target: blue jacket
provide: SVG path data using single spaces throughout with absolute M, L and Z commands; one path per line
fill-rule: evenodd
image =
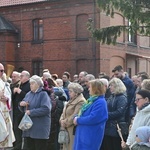
M 135 114 L 136 110 L 135 108 L 136 108 L 135 104 L 132 102 L 134 101 L 135 89 L 136 89 L 134 85 L 132 80 L 126 75 L 123 79 L 121 79 L 125 86 L 126 86 L 127 92 L 127 108 L 126 115 L 126 119 L 130 125 L 130 122 L 132 118 Z
M 36 139 L 47 139 L 49 138 L 51 122 L 51 105 L 50 98 L 47 93 L 47 92 L 42 90 L 40 87 L 36 93 L 31 92 L 33 91 L 28 92 L 23 100 L 24 101 L 29 102 L 29 105 L 28 110 L 30 110 L 30 117 L 33 122 L 33 126 L 28 130 L 23 132 L 23 137 L 30 137 Z M 24 109 L 25 111 L 25 108 Z
M 108 116 L 107 105 L 104 96 L 99 96 L 97 100 L 82 114 L 82 116 L 77 119 L 77 125 L 75 133 L 74 145 L 73 150 L 99 150 L 100 148 L 104 133 L 106 120 L 107 120 Z
M 125 76 L 122 80 L 122 81 L 126 87 L 127 89 L 127 94 L 128 106 L 129 106 L 134 96 L 135 91 L 135 87 L 131 79 L 127 76 Z

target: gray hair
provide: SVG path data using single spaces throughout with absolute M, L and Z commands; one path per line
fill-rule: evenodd
M 83 87 L 78 83 L 71 83 L 68 85 L 68 89 L 72 89 L 74 92 L 79 94 L 83 92 Z
M 94 78 L 96 77 L 92 74 L 88 74 L 84 77 L 89 81 L 96 79 Z
M 19 78 L 20 76 L 20 74 L 22 74 L 16 71 L 13 71 L 12 74 L 14 74 L 18 76 Z
M 30 82 L 36 82 L 40 87 L 44 86 L 43 82 L 41 78 L 42 77 L 36 76 L 38 75 L 34 75 L 30 78 Z
M 25 74 L 24 75 L 28 78 L 30 78 L 30 73 L 28 71 L 24 70 L 21 72 Z
M 45 79 L 51 78 L 51 76 L 50 72 L 44 72 L 43 75 L 43 77 L 47 78 Z
M 107 79 L 103 78 L 98 79 L 108 88 L 108 84 L 109 84 Z
M 63 80 L 59 78 L 57 80 L 56 78 L 56 82 L 59 86 L 63 86 Z

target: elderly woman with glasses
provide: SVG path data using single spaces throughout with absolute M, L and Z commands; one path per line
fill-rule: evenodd
M 122 142 L 122 147 L 127 149 L 128 146 L 129 148 L 130 146 L 131 150 L 134 145 L 136 141 L 136 130 L 138 127 L 145 126 L 150 126 L 150 92 L 146 90 L 143 89 L 139 91 L 136 94 L 135 105 L 136 103 L 137 108 L 137 112 L 134 118 L 132 126 L 127 139 L 126 143 L 124 142 Z
M 64 144 L 63 145 L 63 150 L 66 150 L 64 149 L 68 148 L 68 150 L 72 150 L 72 147 L 74 139 L 74 134 L 73 132 L 74 128 L 73 119 L 76 114 L 78 114 L 79 111 L 84 102 L 86 101 L 84 97 L 83 96 L 82 91 L 83 93 L 83 89 L 81 85 L 77 83 L 70 83 L 68 86 L 70 99 L 64 108 L 63 112 L 60 118 L 60 122 L 61 128 L 65 128 L 68 131 L 69 135 L 70 141 L 68 145 Z

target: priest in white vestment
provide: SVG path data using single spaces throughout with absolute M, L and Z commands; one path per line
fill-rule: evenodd
M 3 81 L 2 78 L 4 71 L 4 67 L 0 62 L 0 108 L 1 114 L 2 114 L 6 124 L 8 134 L 7 132 L 5 139 L 0 142 L 0 150 L 4 150 L 4 149 L 9 147 L 13 147 L 13 142 L 15 141 L 14 132 L 13 134 L 12 124 L 9 112 L 11 109 L 11 93 L 10 89 L 6 83 L 6 82 Z M 1 139 L 4 137 L 0 137 Z M 1 133 L 0 136 L 2 135 Z

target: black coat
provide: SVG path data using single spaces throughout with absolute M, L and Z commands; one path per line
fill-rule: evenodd
M 17 116 L 23 113 L 19 110 L 18 106 L 21 101 L 22 101 L 25 96 L 30 90 L 30 85 L 29 81 L 26 82 L 20 85 L 21 92 L 19 93 L 21 94 L 15 93 L 13 93 L 12 97 L 13 97 L 12 101 L 13 105 L 13 114 Z
M 87 86 L 85 85 L 83 86 L 82 86 L 84 90 L 83 91 L 83 95 L 86 100 L 90 97 L 89 91 Z
M 108 110 L 108 119 L 106 123 L 105 131 L 105 135 L 116 137 L 118 137 L 119 136 L 117 130 L 117 123 L 124 122 L 125 122 L 125 115 L 127 107 L 127 98 L 126 94 L 120 93 L 122 94 L 119 94 L 115 95 L 113 94 L 108 98 L 107 102 Z

